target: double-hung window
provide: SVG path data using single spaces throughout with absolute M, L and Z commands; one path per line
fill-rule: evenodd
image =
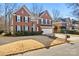
M 41 19 L 41 24 L 43 24 L 43 19 Z
M 28 17 L 26 15 L 24 18 L 24 22 L 28 22 Z
M 16 18 L 17 22 L 21 22 L 21 16 L 19 15 L 15 16 L 18 18 Z
M 50 19 L 49 24 L 52 24 L 52 20 L 51 21 Z
M 33 31 L 37 30 L 36 29 L 35 24 L 33 24 Z
M 44 18 L 43 20 L 43 24 L 46 24 L 46 22 Z
M 46 19 L 46 24 L 48 24 L 48 19 Z
M 21 26 L 17 25 L 16 28 L 17 33 L 19 31 L 21 31 Z

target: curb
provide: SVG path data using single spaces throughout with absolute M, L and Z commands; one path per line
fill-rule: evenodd
M 20 54 L 24 54 L 22 53 L 33 51 L 45 48 L 48 49 L 51 47 L 55 46 L 66 43 L 66 42 L 62 43 L 61 43 L 53 45 L 48 46 L 35 49 L 30 50 L 17 53 L 5 55 L 6 56 L 10 56 Z

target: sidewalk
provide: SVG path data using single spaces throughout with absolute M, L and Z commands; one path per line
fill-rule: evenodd
M 70 36 L 70 38 L 66 39 L 72 42 L 79 42 L 79 35 L 70 34 L 66 34 Z M 55 35 L 56 37 L 65 39 L 65 34 L 60 33 L 56 33 Z

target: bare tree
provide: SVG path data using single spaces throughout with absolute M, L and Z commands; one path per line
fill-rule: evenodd
M 34 15 L 39 15 L 43 10 L 43 5 L 40 5 L 36 3 L 33 3 L 32 6 L 31 10 Z
M 7 26 L 9 26 L 8 30 L 9 29 L 9 32 L 10 32 L 10 21 L 11 21 L 11 14 L 16 7 L 17 5 L 16 3 L 5 3 L 5 32 L 7 32 Z M 8 24 L 8 25 L 7 24 Z
M 54 21 L 58 19 L 60 14 L 59 10 L 53 9 L 55 10 L 52 9 L 53 18 L 52 23 L 52 29 L 53 37 L 55 37 L 55 31 L 54 30 L 55 26 L 54 25 Z
M 53 17 L 54 20 L 57 20 L 59 18 L 60 12 L 60 11 L 56 9 L 52 9 Z
M 72 9 L 71 12 L 73 16 L 79 19 L 79 3 L 68 3 L 70 4 L 66 4 L 68 8 L 71 8 Z
M 4 30 L 4 3 L 0 3 L 0 18 L 1 20 L 0 24 L 3 24 L 1 26 L 1 30 Z
M 0 17 L 2 15 L 4 10 L 3 9 L 3 5 L 4 4 L 0 3 Z

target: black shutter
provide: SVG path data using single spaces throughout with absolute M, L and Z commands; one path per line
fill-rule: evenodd
M 49 24 L 49 20 L 47 20 L 47 24 Z
M 15 16 L 16 18 L 16 23 L 17 21 L 17 16 Z
M 30 20 L 28 16 L 28 18 L 28 23 Z
M 15 26 L 16 28 L 15 29 L 17 33 L 17 25 Z
M 28 28 L 28 32 L 29 30 L 30 29 L 28 25 L 27 24 Z
M 23 19 L 24 23 L 25 21 L 25 16 Z
M 22 23 L 22 16 L 20 16 L 20 20 Z
M 39 19 L 39 23 L 41 24 L 41 19 Z
M 22 31 L 22 26 L 20 26 L 21 28 L 21 33 Z

